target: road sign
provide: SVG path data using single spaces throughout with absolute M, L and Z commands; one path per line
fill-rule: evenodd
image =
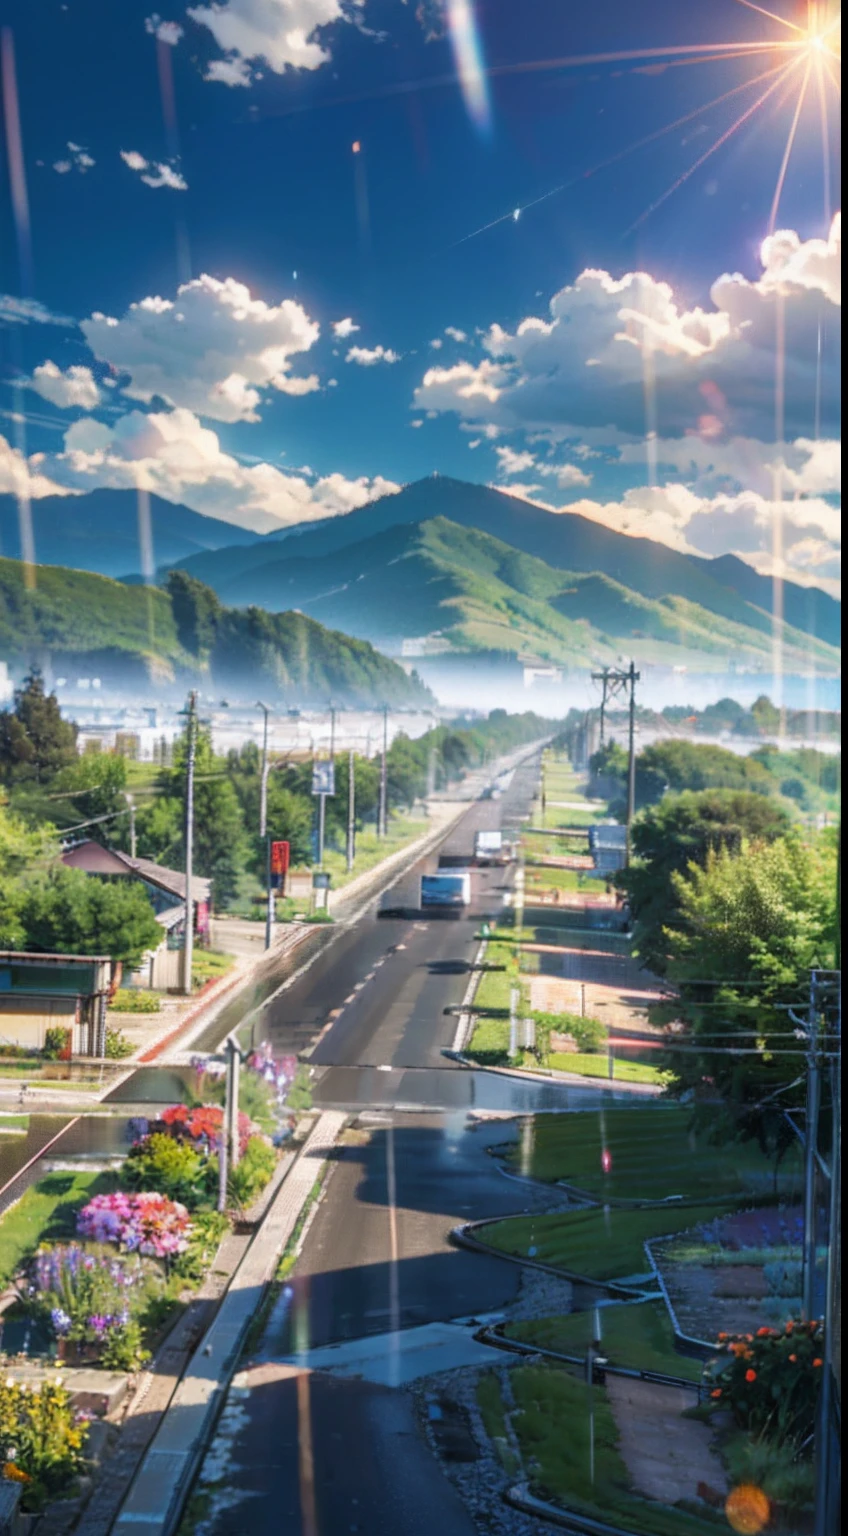
M 334 763 L 330 760 L 325 761 L 314 761 L 312 769 L 312 794 L 316 796 L 327 795 L 335 795 L 335 788 Z
M 328 872 L 314 871 L 312 877 L 312 881 L 313 889 L 321 889 L 326 890 L 330 888 L 331 882 L 331 876 Z
M 278 876 L 284 876 L 288 871 L 290 859 L 290 845 L 288 841 L 273 841 L 271 847 L 271 874 Z

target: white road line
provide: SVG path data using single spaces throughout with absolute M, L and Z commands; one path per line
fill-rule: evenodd
M 452 1047 L 455 1052 L 461 1052 L 467 1042 L 471 1021 L 470 1008 L 480 980 L 479 969 L 485 956 L 488 942 L 484 940 L 480 946 L 474 961 L 474 970 L 468 984 L 462 1003 Z

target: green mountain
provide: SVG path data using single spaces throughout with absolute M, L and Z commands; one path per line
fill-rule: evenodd
M 180 562 L 181 566 L 211 586 L 228 602 L 265 601 L 264 573 L 272 560 L 318 561 L 405 525 L 423 523 L 441 517 L 466 528 L 474 528 L 560 571 L 604 575 L 644 598 L 659 601 L 673 595 L 719 617 L 771 635 L 771 582 L 733 555 L 713 560 L 687 555 L 653 540 L 625 535 L 573 512 L 552 513 L 492 487 L 432 476 L 345 515 L 273 533 L 243 548 L 211 550 Z M 840 604 L 826 593 L 787 581 L 784 585 L 784 615 L 788 626 L 838 647 L 840 641 Z
M 637 658 L 654 662 L 740 659 L 763 664 L 770 655 L 771 635 L 760 611 L 737 606 L 744 618 L 722 617 L 681 595 L 648 598 L 608 576 L 562 570 L 482 532 L 438 517 L 419 524 L 401 524 L 323 555 L 304 556 L 302 539 L 278 542 L 279 557 L 256 570 L 232 574 L 223 591 L 230 604 L 259 600 L 268 609 L 293 607 L 389 649 L 399 648 L 403 640 L 429 636 L 454 652 L 526 654 L 578 668 L 617 656 L 624 640 Z M 835 664 L 831 648 L 791 630 L 787 632 L 787 665 L 802 662 L 812 648 L 822 668 Z
M 422 683 L 363 640 L 336 632 L 302 613 L 264 613 L 260 608 L 227 609 L 211 591 L 189 578 L 177 578 L 168 590 L 125 584 L 100 575 L 57 567 L 37 567 L 33 589 L 27 585 L 22 563 L 0 557 L 0 655 L 18 671 L 32 662 L 77 675 L 100 676 L 107 684 L 132 687 L 198 679 L 254 699 L 258 690 L 277 690 L 289 704 L 325 704 L 330 696 L 341 705 L 414 705 L 430 698 Z

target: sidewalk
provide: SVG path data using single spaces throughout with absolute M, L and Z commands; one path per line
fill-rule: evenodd
M 171 1536 L 238 1360 L 246 1332 L 326 1158 L 347 1117 L 341 1112 L 322 1113 L 240 1264 L 212 1324 L 201 1341 L 172 1399 L 112 1529 L 120 1536 Z

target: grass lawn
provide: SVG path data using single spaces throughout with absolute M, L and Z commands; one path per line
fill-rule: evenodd
M 41 1242 L 71 1239 L 75 1234 L 76 1210 L 95 1195 L 110 1192 L 118 1186 L 115 1176 L 109 1173 L 89 1171 L 62 1172 L 48 1174 L 24 1192 L 22 1198 L 0 1218 L 0 1285 L 5 1285 L 15 1273 L 24 1259 L 36 1249 Z
M 503 1466 L 511 1476 L 515 1476 L 519 1470 L 517 1459 L 509 1442 L 506 1419 L 506 1409 L 503 1401 L 500 1382 L 497 1373 L 493 1371 L 487 1371 L 478 1378 L 476 1390 L 477 1402 L 486 1432 L 494 1444 Z
M 599 1310 L 603 1354 L 612 1364 L 632 1369 L 662 1372 L 698 1382 L 701 1374 L 701 1363 L 680 1355 L 674 1347 L 672 1326 L 664 1302 L 648 1302 L 605 1307 Z M 523 1342 L 573 1355 L 584 1355 L 590 1343 L 594 1325 L 593 1310 L 566 1315 L 511 1323 L 505 1329 L 506 1336 Z
M 235 966 L 235 956 L 209 949 L 198 948 L 193 951 L 192 962 L 192 984 L 194 988 L 198 988 L 207 982 L 224 975 Z
M 515 1217 L 489 1224 L 477 1232 L 478 1239 L 501 1251 L 563 1268 L 593 1279 L 610 1281 L 646 1273 L 650 1267 L 642 1245 L 646 1240 L 675 1234 L 714 1220 L 734 1209 L 733 1204 L 721 1205 L 695 1205 L 631 1210 L 614 1208 L 579 1210 L 564 1213 Z
M 647 1536 L 711 1536 L 719 1529 L 727 1529 L 726 1522 L 646 1500 L 629 1493 L 627 1471 L 617 1449 L 617 1428 L 603 1387 L 593 1387 L 594 1425 L 594 1483 L 590 1475 L 590 1455 L 588 1399 L 586 1384 L 566 1369 L 550 1366 L 514 1367 L 511 1378 L 517 1409 L 512 1419 L 533 1491 L 548 1499 Z
M 773 1186 L 772 1165 L 752 1142 L 713 1146 L 690 1131 L 690 1111 L 675 1106 L 652 1104 L 638 1107 L 563 1115 L 541 1115 L 535 1120 L 530 1167 L 522 1170 L 546 1181 L 566 1180 L 594 1195 L 631 1199 L 661 1199 L 671 1195 L 698 1198 L 741 1195 L 750 1190 L 770 1193 Z M 779 1190 L 785 1195 L 799 1187 L 800 1157 L 794 1149 L 787 1153 L 780 1168 Z M 600 1153 L 605 1147 L 611 1155 L 611 1172 L 603 1173 Z
M 30 1118 L 28 1114 L 12 1114 L 0 1113 L 0 1132 L 12 1133 L 17 1134 L 25 1132 L 28 1128 Z
M 365 828 L 357 834 L 354 869 L 349 875 L 346 868 L 346 857 L 344 851 L 330 848 L 325 851 L 324 867 L 331 873 L 333 889 L 338 889 L 377 866 L 384 859 L 426 834 L 431 824 L 425 819 L 414 819 L 398 813 L 389 817 L 386 838 L 378 838 L 373 827 Z
M 597 1054 L 581 1053 L 551 1053 L 546 1060 L 546 1065 L 553 1070 L 576 1073 L 594 1078 L 609 1079 L 608 1060 L 606 1053 Z M 615 1080 L 620 1081 L 663 1084 L 667 1079 L 667 1074 L 649 1064 L 616 1058 L 613 1063 Z
M 509 1060 L 510 1023 L 508 1019 L 478 1018 L 465 1053 L 484 1065 L 506 1065 Z

